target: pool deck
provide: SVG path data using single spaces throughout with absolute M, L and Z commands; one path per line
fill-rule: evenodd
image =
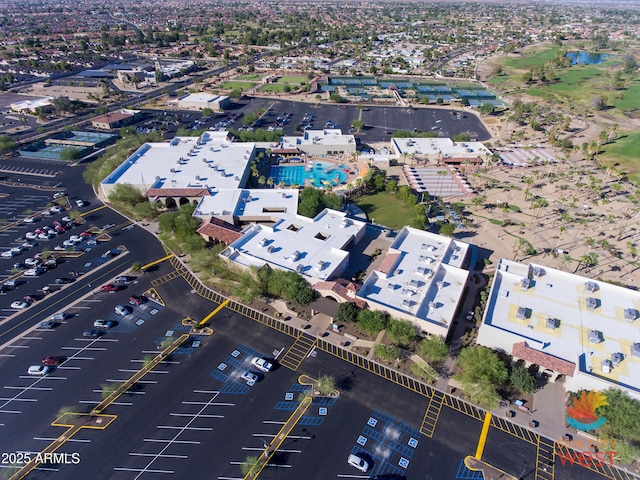
M 283 158 L 272 166 L 297 166 L 304 165 L 306 172 L 311 171 L 313 163 L 320 162 L 330 164 L 325 170 L 328 173 L 339 168 L 342 172 L 347 173 L 347 179 L 342 183 L 335 185 L 331 185 L 331 189 L 339 189 L 344 188 L 358 178 L 362 178 L 369 168 L 367 164 L 361 161 L 356 163 L 345 158 L 335 159 L 328 157 L 307 156 L 303 157 Z M 304 186 L 312 186 L 310 179 L 305 179 Z M 343 166 L 348 168 L 348 172 L 344 167 Z M 365 173 L 363 174 L 363 168 Z

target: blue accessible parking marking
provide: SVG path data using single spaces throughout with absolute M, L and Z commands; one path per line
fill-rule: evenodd
M 416 428 L 399 421 L 379 411 L 374 411 L 366 422 L 352 449 L 352 453 L 361 455 L 373 462 L 373 469 L 369 472 L 371 476 L 390 475 L 404 475 L 404 471 L 408 466 L 421 437 L 420 433 Z
M 464 463 L 464 460 L 461 460 L 457 473 L 455 478 L 459 480 L 480 480 L 484 479 L 482 471 L 473 471 L 468 469 Z
M 252 370 L 250 362 L 252 357 L 266 357 L 261 353 L 245 345 L 239 345 L 236 349 L 232 351 L 211 375 L 211 376 L 225 384 L 218 390 L 222 393 L 239 394 L 247 393 L 250 387 L 239 377 L 243 371 L 248 371 Z M 293 410 L 297 406 L 293 404 Z M 192 346 L 191 351 L 195 350 Z M 280 402 L 284 404 L 289 402 Z

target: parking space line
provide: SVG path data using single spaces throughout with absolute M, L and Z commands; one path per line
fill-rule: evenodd
M 21 337 L 22 339 L 27 340 L 41 340 L 44 338 L 40 337 L 30 337 L 25 336 Z
M 69 361 L 70 360 L 94 360 L 94 357 L 83 357 L 71 356 L 70 358 L 69 356 L 65 362 L 65 363 Z
M 196 444 L 198 445 L 202 443 L 199 441 L 177 440 L 172 440 L 168 439 L 164 440 L 160 439 L 148 439 L 146 438 L 142 440 L 146 442 L 159 443 L 165 443 L 172 444 L 170 443 L 183 444 Z
M 58 370 L 80 370 L 81 368 L 82 367 L 70 366 L 59 366 L 55 368 Z
M 138 469 L 122 467 L 114 467 L 114 470 L 119 471 L 138 472 L 141 474 L 145 472 L 148 473 L 155 473 L 172 474 L 175 472 L 172 470 L 158 470 L 142 469 Z M 138 476 L 134 477 L 138 479 Z
M 68 350 L 89 351 L 104 351 L 108 350 L 106 348 L 94 347 L 61 347 L 61 350 Z
M 109 382 L 118 383 L 123 383 L 127 381 L 129 379 L 108 379 L 105 381 Z M 145 380 L 140 380 L 136 383 L 145 384 L 155 384 L 159 383 L 157 381 Z
M 131 402 L 114 402 L 110 405 L 128 406 L 132 406 L 134 404 Z M 95 405 L 96 401 L 94 400 L 82 400 L 77 403 L 86 404 L 91 404 Z
M 57 377 L 46 375 L 47 376 L 43 376 L 38 380 L 46 380 L 44 379 L 51 380 L 67 380 L 67 378 L 65 377 Z M 18 377 L 22 379 L 33 379 L 33 376 L 26 375 L 22 375 Z
M 170 413 L 171 416 L 188 417 L 194 417 L 196 416 L 202 418 L 225 418 L 225 416 L 223 415 L 209 414 L 201 414 L 181 413 Z
M 187 405 L 197 405 L 218 406 L 235 406 L 235 404 L 231 403 L 219 403 L 221 402 L 213 403 L 207 402 L 187 401 L 183 401 L 180 403 Z
M 264 447 L 242 447 L 242 450 L 251 451 L 258 451 L 262 452 L 264 451 Z M 279 449 L 278 452 L 287 453 L 302 453 L 302 451 L 300 450 L 283 449 Z
M 21 411 L 17 410 L 0 410 L 0 413 L 14 414 L 18 414 L 22 413 Z
M 194 393 L 197 393 L 210 394 L 214 395 L 219 393 L 219 391 L 215 391 L 201 390 L 193 390 Z
M 27 390 L 44 391 L 50 391 L 53 389 L 50 387 L 29 387 L 9 386 L 5 386 L 2 388 L 11 389 Z
M 292 439 L 310 439 L 313 437 L 309 436 L 303 436 L 287 435 L 287 438 Z M 278 435 L 270 434 L 254 433 L 253 436 L 256 437 L 275 437 Z
M 89 443 L 92 441 L 88 439 L 79 439 L 71 438 L 66 441 L 68 442 L 85 443 Z M 49 441 L 55 441 L 56 439 L 57 438 L 49 437 L 33 437 L 34 440 Z
M 0 354 L 0 357 L 15 357 L 15 354 Z
M 138 371 L 139 370 L 127 369 L 120 369 L 117 371 L 125 373 L 134 373 Z M 168 371 L 160 371 L 152 370 L 148 373 L 165 374 L 171 373 Z
M 171 361 L 165 360 L 159 363 L 161 364 L 172 365 L 177 365 L 181 363 L 178 361 Z M 145 359 L 132 359 L 131 362 L 140 363 L 145 363 Z M 157 354 L 157 351 L 149 351 L 145 352 L 143 351 L 142 353 L 150 354 L 151 353 Z
M 274 424 L 283 425 L 287 422 L 283 421 L 274 421 L 264 420 L 263 423 L 266 424 Z
M 21 398 L 0 398 L 0 401 L 13 401 L 32 402 L 37 402 L 37 399 Z
M 147 393 L 145 392 L 131 391 L 127 391 L 128 394 L 139 395 L 144 395 Z M 93 393 L 101 393 L 104 391 L 101 389 L 95 389 L 94 388 Z
M 213 431 L 213 427 L 187 427 L 175 426 L 159 425 L 155 428 L 162 429 L 172 429 L 184 431 L 190 430 L 197 431 Z
M 173 458 L 184 459 L 188 459 L 187 455 L 165 454 L 164 454 L 159 457 L 162 458 Z M 154 456 L 157 454 L 149 453 L 142 453 L 130 452 L 129 455 L 132 456 L 143 456 L 145 457 Z

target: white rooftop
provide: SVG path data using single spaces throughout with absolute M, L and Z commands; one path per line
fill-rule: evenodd
M 463 292 L 469 271 L 462 269 L 469 245 L 454 239 L 408 227 L 404 227 L 398 234 L 382 262 L 375 271 L 371 273 L 358 293 L 358 297 L 385 307 L 392 314 L 399 312 L 419 325 L 422 330 L 433 334 L 446 335 Z
M 553 356 L 576 364 L 579 372 L 601 382 L 605 388 L 613 384 L 627 389 L 640 397 L 640 350 L 637 357 L 631 353 L 635 343 L 640 342 L 640 293 L 632 290 L 557 270 L 536 264 L 527 264 L 501 259 L 495 277 L 484 319 L 479 331 L 478 343 L 496 348 L 502 348 L 510 354 L 513 343 L 525 341 L 527 346 Z M 601 367 L 603 361 L 610 360 L 614 354 L 622 354 L 621 362 L 607 373 Z
M 241 183 L 249 164 L 255 153 L 255 143 L 234 143 L 230 141 L 227 132 L 212 132 L 204 132 L 200 137 L 176 137 L 169 142 L 147 143 L 141 147 L 102 182 L 107 185 L 118 183 L 124 183 L 136 186 L 142 191 L 152 188 L 172 189 L 187 188 L 207 188 L 211 190 L 235 189 L 242 187 Z
M 211 103 L 229 98 L 225 96 L 217 95 L 204 92 L 198 92 L 196 93 L 191 93 L 183 96 L 178 99 L 179 102 L 208 103 Z
M 244 217 L 271 217 L 283 214 L 296 214 L 298 205 L 298 189 L 258 189 L 254 190 L 244 189 L 228 189 L 211 192 L 211 196 L 203 196 L 194 212 L 194 216 L 205 218 L 211 216 L 231 215 L 239 218 Z
M 343 249 L 354 239 L 360 236 L 366 226 L 364 222 L 346 218 L 346 213 L 325 209 L 312 219 L 295 214 L 280 214 L 282 219 L 272 226 L 257 224 L 251 225 L 246 228 L 242 237 L 233 243 L 220 254 L 241 265 L 260 267 L 267 263 L 273 267 L 296 271 L 305 276 L 312 283 L 330 278 L 341 273 L 347 262 L 349 253 Z
M 443 158 L 475 158 L 481 156 L 491 155 L 491 152 L 480 142 L 455 142 L 448 138 L 393 138 L 392 141 L 399 155 L 431 155 L 438 156 L 442 155 Z
M 355 145 L 355 139 L 354 135 L 343 135 L 341 129 L 324 129 L 322 130 L 306 130 L 302 136 L 285 136 L 281 137 L 281 148 L 298 148 L 305 145 L 349 145 L 351 144 Z

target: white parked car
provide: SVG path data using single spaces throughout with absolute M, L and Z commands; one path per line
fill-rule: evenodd
M 42 376 L 47 374 L 51 371 L 51 367 L 50 366 L 42 365 L 33 365 L 28 368 L 28 373 L 29 375 Z
M 354 467 L 365 474 L 368 471 L 370 467 L 368 462 L 359 456 L 354 454 L 350 454 L 348 458 L 348 464 Z
M 26 265 L 30 267 L 34 267 L 40 264 L 40 260 L 39 260 L 35 258 L 28 258 L 24 261 L 25 265 Z
M 273 368 L 273 364 L 269 362 L 265 359 L 260 357 L 254 357 L 251 361 L 251 365 L 257 369 L 263 372 L 269 372 Z
M 130 283 L 129 279 L 125 276 L 119 276 L 114 279 L 113 283 L 117 285 L 121 285 L 126 286 L 130 284 Z
M 50 319 L 54 321 L 62 321 L 66 318 L 66 314 L 63 312 L 59 312 L 52 315 L 51 315 Z
M 37 237 L 39 235 L 33 232 L 28 232 L 25 234 L 25 238 L 31 240 L 35 240 Z
M 58 213 L 62 212 L 63 208 L 58 206 L 54 206 L 49 209 L 49 211 L 52 213 Z
M 246 381 L 249 386 L 253 386 L 258 381 L 258 377 L 255 373 L 247 371 L 245 371 L 241 374 L 241 378 Z
M 75 202 L 77 206 L 81 208 L 85 206 L 86 204 L 87 203 L 80 199 L 79 200 L 75 200 L 77 201 Z
M 39 233 L 37 238 L 41 240 L 50 240 L 48 239 L 52 238 L 53 234 L 47 232 Z
M 96 321 L 95 319 L 93 326 L 97 328 L 106 329 L 108 329 L 114 326 L 114 322 L 110 320 L 98 319 Z
M 83 237 L 82 237 L 79 235 L 73 235 L 71 236 L 70 236 L 69 240 L 76 242 L 80 242 L 83 241 Z
M 122 316 L 127 316 L 125 315 L 129 314 L 129 309 L 126 307 L 121 305 L 117 305 L 114 310 L 115 310 L 116 313 Z
M 23 220 L 23 223 L 35 223 L 37 221 L 37 217 L 28 217 Z
M 30 305 L 26 302 L 22 301 L 15 301 L 10 304 L 11 308 L 19 310 L 27 308 Z
M 37 267 L 26 270 L 24 273 L 24 276 L 30 277 L 34 277 L 39 275 L 44 272 L 44 270 L 38 267 Z
M 73 240 L 69 239 L 63 241 L 63 246 L 68 247 L 72 247 L 76 245 L 80 242 Z
M 0 253 L 0 257 L 5 258 L 12 258 L 15 254 L 16 253 L 11 250 L 8 250 L 3 252 L 2 253 L 1 255 Z
M 72 221 L 70 217 L 69 216 L 65 216 L 63 217 L 62 217 L 61 221 L 67 223 L 67 222 L 71 222 Z

